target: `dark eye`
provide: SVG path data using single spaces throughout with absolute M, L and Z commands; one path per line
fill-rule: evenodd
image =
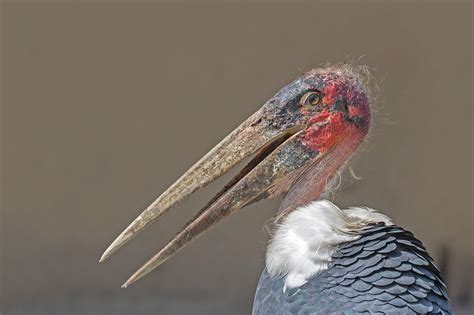
M 312 91 L 311 92 L 307 92 L 307 93 L 303 95 L 300 102 L 302 106 L 307 107 L 314 107 L 320 103 L 322 98 L 320 93 Z

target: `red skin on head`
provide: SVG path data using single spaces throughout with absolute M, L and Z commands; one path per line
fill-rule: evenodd
M 342 111 L 337 111 L 332 108 L 335 102 L 343 98 L 348 104 L 347 108 L 349 117 L 363 117 L 370 122 L 370 114 L 367 96 L 363 93 L 355 89 L 342 78 L 329 81 L 322 91 L 323 96 L 321 110 L 308 119 L 308 127 L 305 133 L 302 137 L 302 143 L 313 150 L 321 153 L 325 153 L 332 147 L 344 139 L 350 138 L 354 141 L 358 143 L 362 141 L 367 132 L 368 128 L 361 128 L 347 120 Z M 307 109 L 303 108 L 302 110 L 305 115 L 311 114 Z

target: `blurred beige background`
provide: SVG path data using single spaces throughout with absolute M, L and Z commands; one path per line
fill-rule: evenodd
M 14 315 L 33 314 L 250 314 L 256 282 L 262 269 L 267 233 L 263 227 L 274 213 L 279 201 L 264 201 L 233 216 L 129 289 L 120 289 L 120 284 L 161 246 L 222 186 L 228 176 L 192 197 L 148 229 L 103 265 L 97 262 L 108 243 L 160 193 L 201 156 L 284 85 L 300 73 L 322 63 L 357 59 L 373 68 L 379 86 L 375 124 L 370 137 L 353 165 L 360 182 L 346 177 L 334 200 L 341 205 L 366 205 L 383 210 L 425 242 L 443 270 L 456 308 L 468 313 L 473 294 L 472 113 L 473 70 L 472 65 L 472 5 L 468 3 L 417 4 L 404 2 L 379 5 L 374 3 L 302 4 L 183 4 L 87 2 L 89 3 L 2 3 L 3 201 L 1 229 L 2 261 L 2 314 Z

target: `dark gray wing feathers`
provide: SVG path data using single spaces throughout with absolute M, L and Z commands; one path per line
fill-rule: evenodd
M 359 239 L 342 245 L 333 256 L 333 260 L 329 268 L 316 276 L 299 288 L 283 290 L 284 284 L 283 279 L 270 277 L 266 270 L 262 274 L 256 292 L 253 315 L 320 314 L 452 314 L 445 285 L 438 270 L 421 242 L 414 237 L 412 233 L 396 226 L 387 226 L 379 224 L 364 229 Z

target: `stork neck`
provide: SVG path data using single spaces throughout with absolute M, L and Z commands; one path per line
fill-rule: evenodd
M 282 202 L 278 211 L 279 215 L 283 216 L 294 210 L 311 202 L 320 199 L 325 192 L 329 190 L 336 181 L 334 180 L 336 176 L 346 164 L 355 150 L 359 143 L 357 142 L 346 142 L 335 146 L 323 155 L 320 159 L 298 174 L 288 191 L 283 198 Z

